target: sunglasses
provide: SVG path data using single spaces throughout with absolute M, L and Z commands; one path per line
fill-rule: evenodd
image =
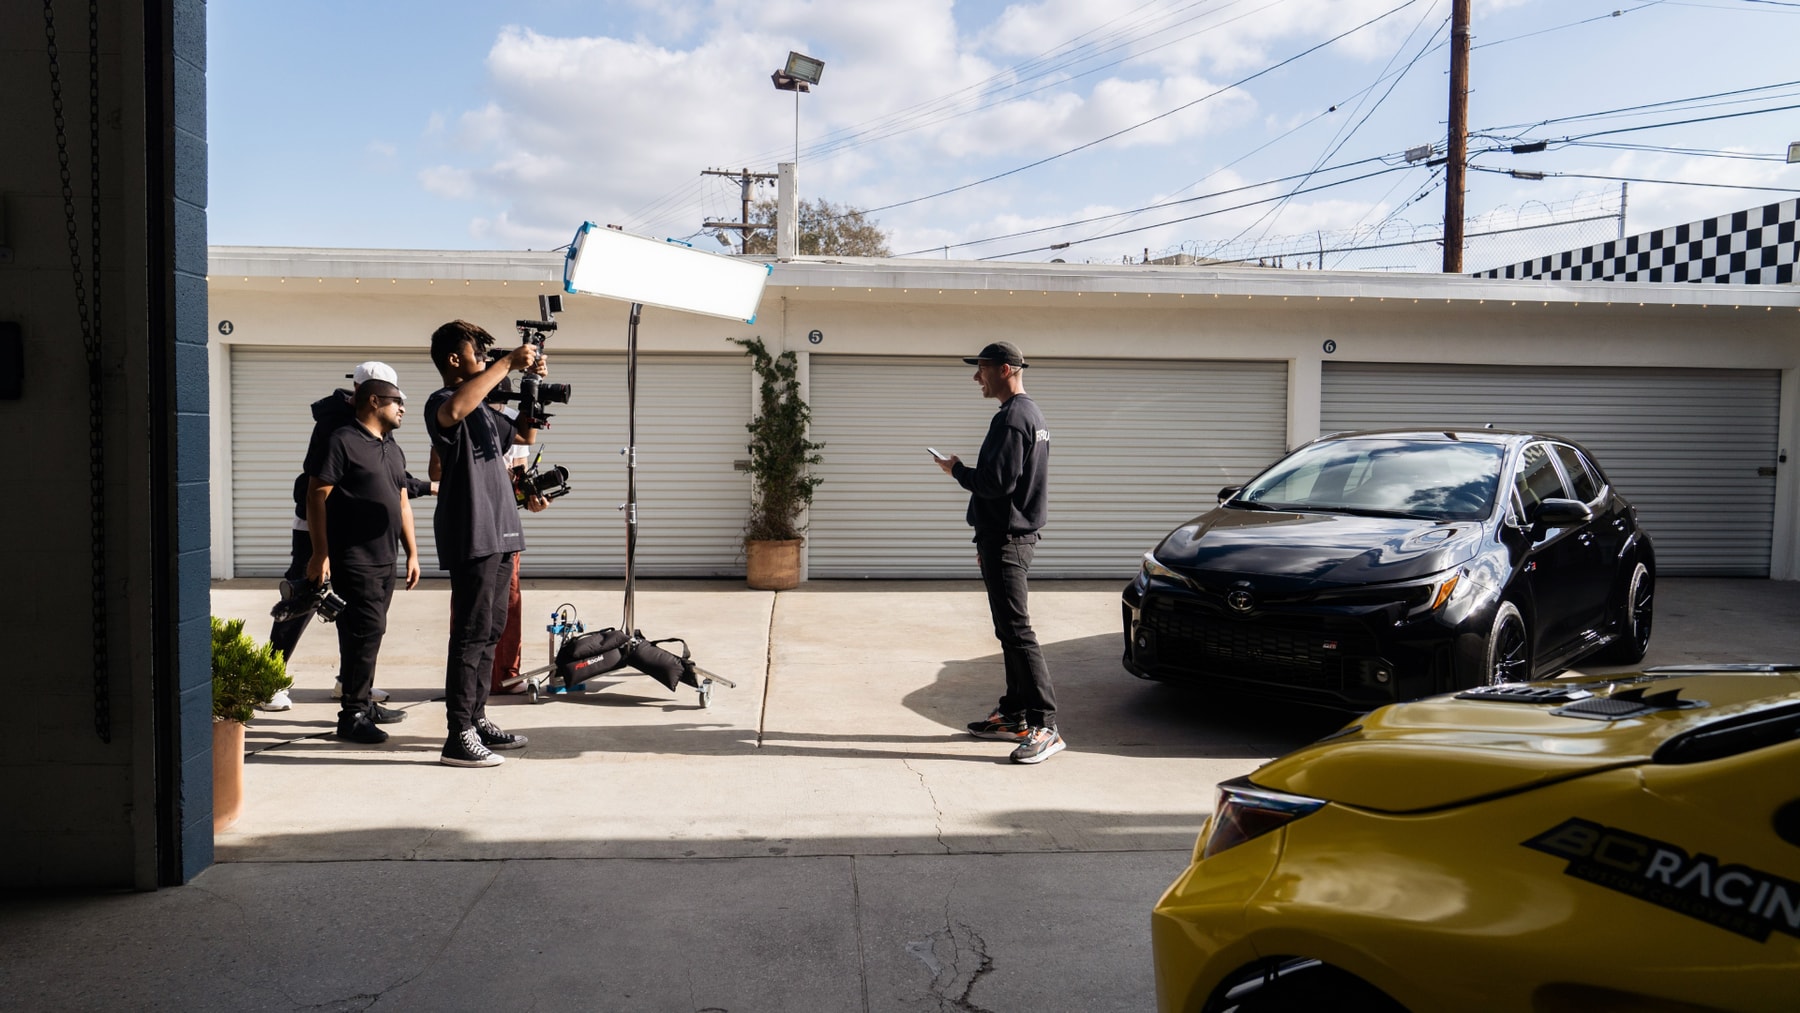
M 404 407 L 406 398 L 398 396 L 374 395 L 370 399 L 378 405 L 385 403 L 392 403 Z

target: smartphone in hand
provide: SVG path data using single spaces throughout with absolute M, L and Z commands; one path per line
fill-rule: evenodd
M 945 461 L 950 459 L 950 455 L 945 454 L 932 447 L 927 447 L 928 452 L 938 461 Z

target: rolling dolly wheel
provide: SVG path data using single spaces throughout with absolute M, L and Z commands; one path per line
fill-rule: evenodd
M 700 707 L 704 709 L 710 707 L 712 701 L 713 689 L 713 681 L 710 679 L 704 679 L 698 689 Z

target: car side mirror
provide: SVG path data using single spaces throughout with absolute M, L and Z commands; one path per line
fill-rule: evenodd
M 1555 527 L 1565 527 L 1587 522 L 1593 518 L 1592 510 L 1585 504 L 1576 500 L 1561 498 L 1548 498 L 1539 505 L 1532 518 L 1534 526 L 1539 530 Z
M 1231 498 L 1239 492 L 1241 488 L 1240 486 L 1228 486 L 1220 489 L 1217 494 L 1217 502 L 1222 504 Z

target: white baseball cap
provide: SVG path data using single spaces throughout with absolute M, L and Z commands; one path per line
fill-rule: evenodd
M 384 381 L 397 387 L 397 374 L 393 368 L 384 362 L 371 360 L 362 363 L 356 366 L 353 373 L 349 375 L 357 387 L 372 379 Z

